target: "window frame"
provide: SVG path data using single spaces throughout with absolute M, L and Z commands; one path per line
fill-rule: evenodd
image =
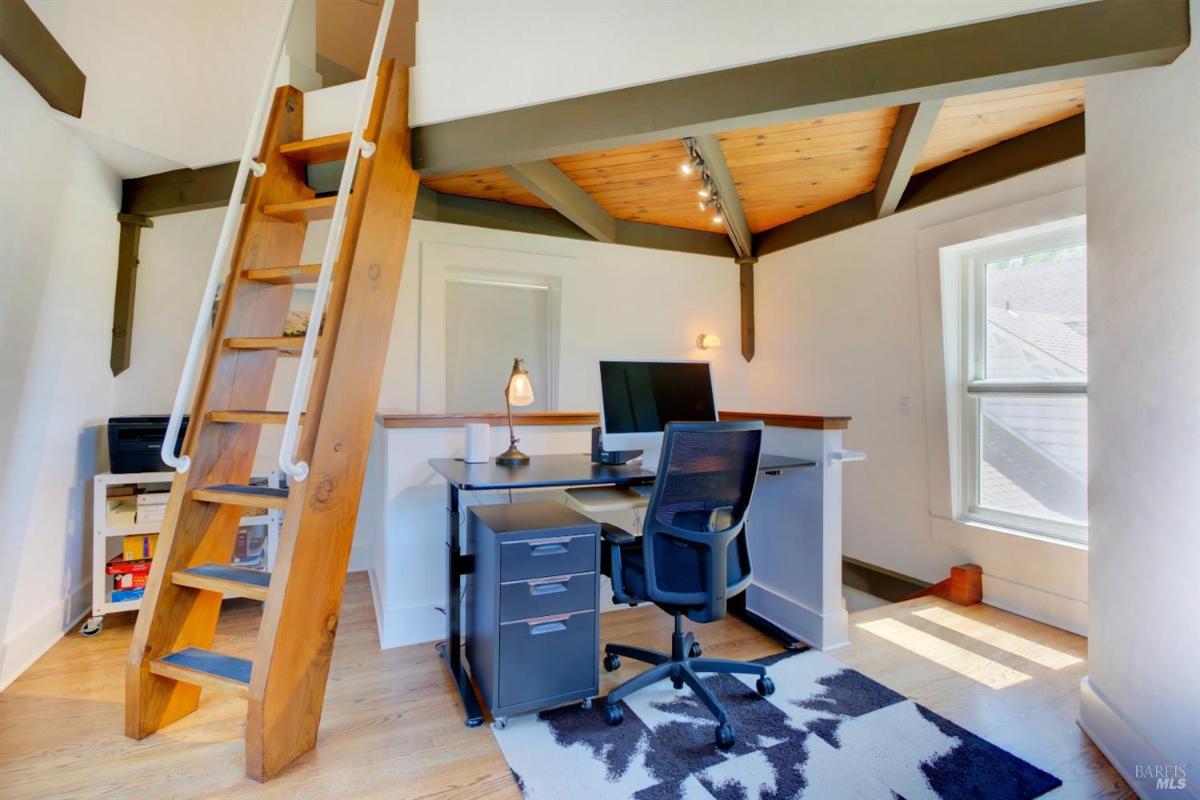
M 993 261 L 1086 244 L 1086 220 L 1077 216 L 1051 228 L 1023 233 L 1019 231 L 998 241 L 993 239 L 974 247 L 968 245 L 958 251 L 961 293 L 957 398 L 959 406 L 958 456 L 956 468 L 959 489 L 955 504 L 958 521 L 978 523 L 1051 538 L 1086 547 L 1088 540 L 1088 525 L 1023 514 L 980 505 L 980 488 L 983 399 L 999 397 L 1018 397 L 1055 398 L 1087 397 L 1087 379 L 1050 379 L 1039 381 L 988 379 L 986 375 L 987 326 L 986 313 L 986 265 Z

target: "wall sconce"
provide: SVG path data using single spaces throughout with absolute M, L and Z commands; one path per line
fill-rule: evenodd
M 696 344 L 699 349 L 704 350 L 717 348 L 721 346 L 721 340 L 719 336 L 715 334 L 702 333 L 697 337 Z

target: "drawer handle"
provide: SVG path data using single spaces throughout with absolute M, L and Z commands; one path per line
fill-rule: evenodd
M 531 596 L 541 596 L 562 593 L 568 591 L 566 584 L 567 579 L 554 579 L 546 580 L 545 579 L 538 581 L 529 581 L 529 591 Z
M 543 635 L 566 630 L 567 626 L 563 623 L 570 618 L 568 613 L 563 615 L 543 617 L 526 622 L 529 628 L 530 635 Z
M 535 543 L 530 543 L 530 552 L 531 556 L 545 556 L 566 554 L 568 551 L 567 544 L 570 539 L 561 539 L 563 540 L 543 541 Z

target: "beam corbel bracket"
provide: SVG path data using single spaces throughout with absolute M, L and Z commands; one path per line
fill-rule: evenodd
M 154 226 L 152 220 L 146 216 L 121 213 L 116 216 L 121 227 L 119 243 L 117 278 L 115 292 L 110 365 L 114 378 L 129 367 L 130 362 L 137 266 L 141 229 Z
M 755 325 L 754 280 L 753 269 L 758 259 L 754 257 L 742 257 L 736 259 L 740 272 L 739 280 L 740 296 L 741 353 L 747 363 L 753 360 L 755 352 Z

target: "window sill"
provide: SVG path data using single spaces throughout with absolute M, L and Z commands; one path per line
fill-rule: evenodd
M 945 521 L 979 530 L 1008 535 L 1041 543 L 1060 546 L 1072 550 L 1087 552 L 1089 547 L 1087 543 L 1013 527 L 1001 525 L 996 523 L 968 517 L 953 519 L 946 519 Z

